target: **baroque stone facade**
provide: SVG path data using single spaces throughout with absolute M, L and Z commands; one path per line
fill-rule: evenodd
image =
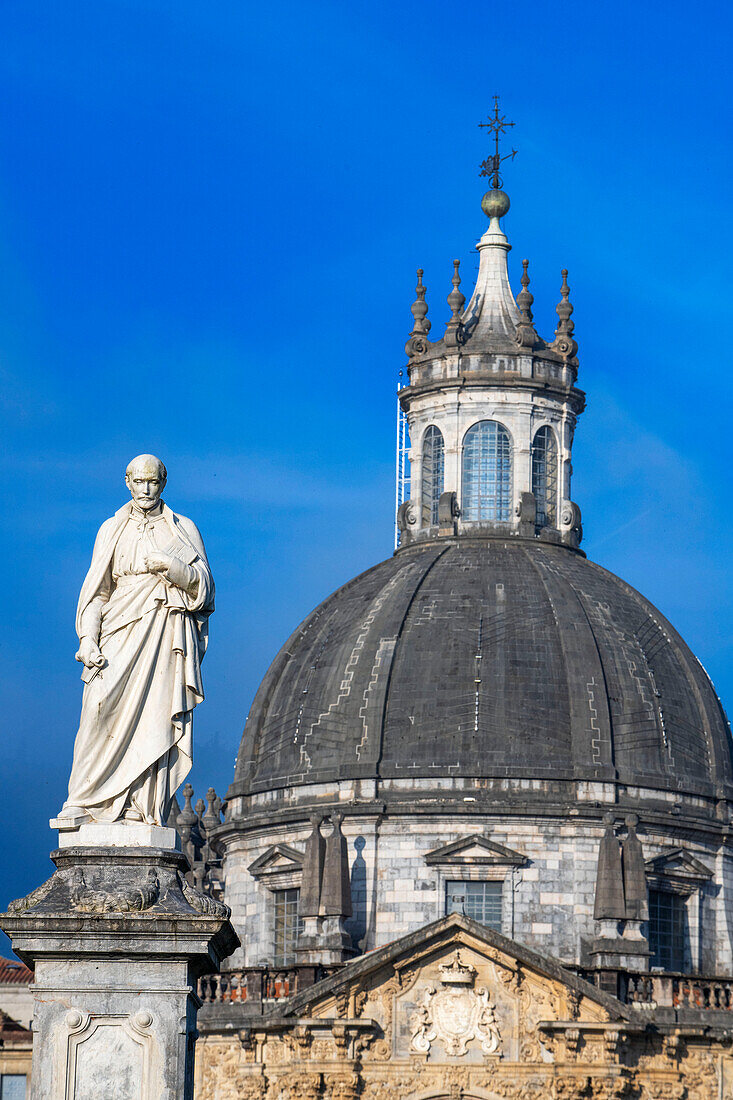
M 600 1097 L 609 1100 L 709 1100 L 733 1097 L 733 1054 L 729 1029 L 683 1022 L 679 1017 L 650 1025 L 645 1012 L 621 1003 L 547 959 L 463 917 L 454 914 L 346 965 L 342 970 L 264 1017 L 240 1017 L 236 1033 L 216 1022 L 216 1012 L 204 1010 L 197 1057 L 197 1097 L 201 1100 L 398 1100 L 419 1100 L 430 1097 L 487 1100 L 577 1100 Z

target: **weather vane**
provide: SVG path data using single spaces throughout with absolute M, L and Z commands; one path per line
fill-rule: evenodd
M 508 159 L 513 159 L 518 151 L 515 149 L 501 157 L 499 150 L 499 143 L 500 135 L 510 127 L 514 127 L 515 123 L 506 121 L 506 117 L 499 114 L 499 95 L 494 97 L 494 111 L 493 116 L 489 116 L 488 121 L 479 123 L 480 127 L 488 130 L 490 134 L 493 133 L 495 138 L 495 152 L 482 162 L 480 176 L 485 177 L 493 177 L 493 189 L 501 189 L 502 181 L 499 171 L 501 163 Z

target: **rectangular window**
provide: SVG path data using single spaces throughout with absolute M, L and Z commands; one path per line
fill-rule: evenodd
M 663 968 L 668 971 L 683 971 L 685 962 L 685 949 L 687 937 L 687 917 L 686 900 L 684 896 L 665 891 L 649 890 L 649 945 L 652 955 L 650 965 Z
M 279 966 L 289 966 L 294 964 L 296 960 L 296 949 L 297 941 L 302 929 L 302 921 L 299 916 L 299 900 L 300 890 L 296 888 L 274 891 L 274 965 Z
M 26 1075 L 11 1074 L 2 1074 L 0 1077 L 0 1100 L 26 1100 L 27 1092 L 27 1079 Z
M 503 883 L 494 881 L 486 882 L 450 880 L 446 884 L 446 914 L 457 912 L 469 917 L 495 930 L 500 932 L 502 927 L 502 891 Z

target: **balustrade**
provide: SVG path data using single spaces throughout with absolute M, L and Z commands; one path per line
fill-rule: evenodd
M 203 1004 L 258 1002 L 284 999 L 295 994 L 298 986 L 297 968 L 270 968 L 266 967 L 227 971 L 216 974 L 206 975 L 199 979 L 198 994 Z
M 629 975 L 627 1001 L 639 1008 L 649 1007 L 693 1009 L 706 1011 L 733 1011 L 733 981 L 728 978 L 710 977 L 665 973 L 653 974 Z
M 733 979 L 666 973 L 626 974 L 623 986 L 619 991 L 620 997 L 640 1010 L 660 1008 L 689 1009 L 707 1011 L 733 1011 Z M 258 1004 L 285 999 L 298 993 L 298 968 L 254 967 L 202 976 L 198 984 L 198 994 L 203 1004 L 235 1004 L 248 1002 Z M 326 975 L 325 967 L 321 973 L 311 972 L 304 984 L 309 985 Z

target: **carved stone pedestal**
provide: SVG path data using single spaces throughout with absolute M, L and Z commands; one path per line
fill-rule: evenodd
M 601 935 L 592 941 L 589 950 L 589 955 L 593 968 L 643 973 L 648 971 L 651 954 L 647 940 L 638 935 L 608 936 Z
M 196 1016 L 199 1002 L 194 989 L 200 974 L 213 971 L 239 946 L 226 906 L 193 889 L 186 881 L 187 859 L 178 851 L 152 848 L 67 847 L 51 854 L 57 869 L 51 879 L 25 898 L 13 903 L 0 922 L 23 961 L 35 968 L 32 1100 L 99 1100 L 102 1096 L 121 1100 L 191 1100 Z
M 303 928 L 298 940 L 296 954 L 298 963 L 304 965 L 333 965 L 342 963 L 354 954 L 350 937 L 344 927 L 344 919 L 339 916 L 303 917 Z

